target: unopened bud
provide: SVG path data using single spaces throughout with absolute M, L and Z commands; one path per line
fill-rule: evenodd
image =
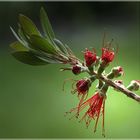
M 113 61 L 115 53 L 114 52 L 114 51 L 109 48 L 102 48 L 102 56 L 101 57 L 102 61 L 103 61 L 107 64 Z
M 84 94 L 88 91 L 90 86 L 91 86 L 91 81 L 88 79 L 82 79 L 78 81 L 77 80 L 76 87 L 79 94 Z
M 87 68 L 88 67 L 89 67 L 93 65 L 95 63 L 96 59 L 96 53 L 91 51 L 87 49 L 86 50 L 84 53 L 84 56 Z
M 81 73 L 81 67 L 77 65 L 76 65 L 72 67 L 72 72 L 77 75 L 77 74 Z
M 122 75 L 123 75 L 124 72 L 123 71 L 122 67 L 120 66 L 116 67 L 114 67 L 108 75 L 107 77 L 110 79 L 116 78 Z
M 138 80 L 132 80 L 128 86 L 127 87 L 128 90 L 135 91 L 139 90 L 140 86 L 140 81 Z
M 114 74 L 115 79 L 116 78 L 124 74 L 123 70 L 121 66 L 117 66 L 119 67 L 114 67 L 112 71 Z
M 121 80 L 115 80 L 114 83 L 123 88 L 125 88 L 124 84 L 123 86 L 123 81 Z M 118 89 L 114 88 L 114 90 L 119 91 Z
M 123 85 L 123 81 L 121 80 L 115 80 L 114 82 L 119 85 Z

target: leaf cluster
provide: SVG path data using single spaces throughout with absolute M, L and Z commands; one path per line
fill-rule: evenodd
M 26 64 L 35 65 L 45 65 L 55 63 L 68 63 L 72 64 L 76 63 L 77 59 L 71 50 L 67 45 L 62 43 L 59 39 L 56 38 L 49 20 L 47 14 L 44 9 L 43 6 L 40 11 L 40 20 L 43 30 L 43 36 L 37 28 L 33 21 L 27 17 L 21 14 L 20 13 L 19 18 L 18 29 L 17 34 L 12 27 L 10 27 L 12 32 L 16 38 L 18 40 L 10 44 L 10 47 L 14 50 L 12 53 L 13 56 L 18 60 Z

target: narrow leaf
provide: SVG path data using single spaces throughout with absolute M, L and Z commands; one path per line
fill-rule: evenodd
M 28 49 L 22 44 L 18 41 L 16 41 L 10 44 L 10 46 L 11 48 L 17 51 L 28 51 Z
M 22 44 L 24 44 L 24 43 L 17 34 L 11 26 L 10 28 L 11 30 L 16 39 Z
M 18 51 L 20 52 L 15 52 L 11 54 L 18 60 L 23 63 L 31 65 L 36 65 L 34 66 L 40 65 L 44 65 L 48 64 L 48 63 L 40 59 L 31 52 L 27 51 L 20 51 L 22 52 Z
M 37 50 L 41 50 L 51 54 L 56 54 L 57 52 L 53 45 L 48 42 L 48 40 L 42 37 L 36 35 L 32 35 L 30 38 L 31 44 L 33 48 Z
M 50 40 L 53 41 L 54 37 L 55 39 L 55 34 L 54 33 L 51 25 L 48 17 L 46 12 L 45 11 L 43 7 L 42 7 L 40 11 L 40 19 L 43 30 Z
M 23 29 L 23 30 L 25 33 L 26 34 L 29 36 L 33 34 L 37 35 L 41 35 L 40 34 L 37 28 L 33 22 L 27 17 L 21 14 L 19 16 L 19 20 L 20 24 Z
M 73 52 L 67 44 L 65 44 L 65 46 L 69 55 L 75 56 Z
M 27 42 L 28 40 L 26 36 L 23 31 L 23 29 L 22 29 L 20 24 L 18 24 L 19 28 L 18 29 L 18 33 L 19 37 L 23 40 L 21 41 Z
M 55 44 L 56 44 L 61 51 L 65 54 L 69 54 L 68 53 L 66 48 L 60 40 L 56 39 L 54 39 Z

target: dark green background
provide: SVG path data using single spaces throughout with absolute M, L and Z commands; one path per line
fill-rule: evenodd
M 101 133 L 101 120 L 99 123 L 97 133 L 93 134 L 94 122 L 87 130 L 83 122 L 82 125 L 75 120 L 69 121 L 69 117 L 64 117 L 64 113 L 77 105 L 78 101 L 77 97 L 71 94 L 71 83 L 67 83 L 65 89 L 65 94 L 62 90 L 62 87 L 64 79 L 71 78 L 79 79 L 87 75 L 75 76 L 69 72 L 60 72 L 59 69 L 63 65 L 52 65 L 37 67 L 29 66 L 16 61 L 10 54 L 9 44 L 15 40 L 9 28 L 10 25 L 16 30 L 18 18 L 18 14 L 21 13 L 31 17 L 40 29 L 39 14 L 40 7 L 43 6 L 47 11 L 56 34 L 58 38 L 69 45 L 75 53 L 78 56 L 83 60 L 83 55 L 81 52 L 87 47 L 95 47 L 100 56 L 101 52 L 101 47 L 103 34 L 104 30 L 108 36 L 108 40 L 114 39 L 115 43 L 119 44 L 119 51 L 115 58 L 114 63 L 110 65 L 107 71 L 109 71 L 111 67 L 120 65 L 124 68 L 125 74 L 121 79 L 123 79 L 125 85 L 129 84 L 129 81 L 136 79 L 140 79 L 140 44 L 139 40 L 140 36 L 140 2 L 48 2 L 44 3 L 40 2 L 0 2 L 0 137 L 3 138 L 56 138 L 102 138 Z M 108 138 L 140 138 L 140 104 L 120 93 L 110 89 L 108 95 L 106 102 L 105 118 L 106 136 Z M 94 83 L 93 86 L 90 90 L 90 96 L 94 93 L 95 85 Z

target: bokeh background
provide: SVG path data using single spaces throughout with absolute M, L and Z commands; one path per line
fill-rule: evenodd
M 102 138 L 101 133 L 101 121 L 99 121 L 98 131 L 94 134 L 93 131 L 94 121 L 88 129 L 86 128 L 84 123 L 79 123 L 76 119 L 69 121 L 70 116 L 64 117 L 64 113 L 77 105 L 78 101 L 77 97 L 71 94 L 71 82 L 68 82 L 65 87 L 65 92 L 62 91 L 62 87 L 64 79 L 71 78 L 79 79 L 86 76 L 85 73 L 79 76 L 75 76 L 69 72 L 60 72 L 59 69 L 63 65 L 52 65 L 35 67 L 23 64 L 14 59 L 10 54 L 9 44 L 15 40 L 9 28 L 10 25 L 16 30 L 18 19 L 18 14 L 21 13 L 31 18 L 37 25 L 40 30 L 42 31 L 39 20 L 39 12 L 41 5 L 46 9 L 55 32 L 58 38 L 69 45 L 76 55 L 83 59 L 83 54 L 81 53 L 86 47 L 90 48 L 95 47 L 100 56 L 101 52 L 103 33 L 106 32 L 109 40 L 114 39 L 114 43 L 118 44 L 119 48 L 119 51 L 115 58 L 114 63 L 110 65 L 107 71 L 113 66 L 121 65 L 124 69 L 125 75 L 121 78 L 127 86 L 132 79 L 140 79 L 140 13 L 140 2 L 0 2 L 0 138 Z M 108 95 L 106 102 L 105 118 L 106 136 L 108 138 L 140 138 L 140 104 L 120 93 L 110 89 Z M 95 83 L 89 92 L 90 97 L 94 93 Z

